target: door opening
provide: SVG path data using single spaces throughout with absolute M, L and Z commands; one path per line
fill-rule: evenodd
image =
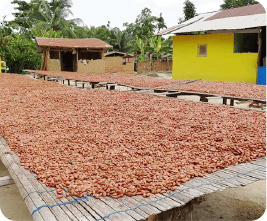
M 77 57 L 76 59 L 77 55 L 76 54 L 72 54 L 72 52 L 70 51 L 64 51 L 62 52 L 61 53 L 61 71 L 63 71 L 76 72 L 77 70 Z

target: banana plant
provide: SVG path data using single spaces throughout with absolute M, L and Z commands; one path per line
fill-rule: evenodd
M 139 59 L 137 60 L 141 61 L 145 61 L 145 42 L 140 38 L 136 35 L 136 44 L 140 52 L 140 55 L 138 57 Z
M 157 61 L 159 59 L 162 46 L 162 38 L 159 36 L 155 36 L 157 37 L 153 37 L 149 39 L 149 45 L 152 50 L 152 53 L 157 57 Z

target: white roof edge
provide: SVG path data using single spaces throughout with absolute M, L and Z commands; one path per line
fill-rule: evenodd
M 190 24 L 172 32 L 171 33 L 171 34 L 175 34 L 193 32 L 205 31 L 224 30 L 230 30 L 241 29 L 254 28 L 259 27 L 266 26 L 266 15 L 265 13 L 263 14 L 259 14 L 243 16 L 230 17 L 224 18 L 205 21 L 204 22 L 205 18 L 200 21 Z
M 172 36 L 175 32 L 176 31 L 184 27 L 192 24 L 196 22 L 201 22 L 199 21 L 204 20 L 210 17 L 219 12 L 220 11 L 215 11 L 211 12 L 201 13 L 190 19 L 180 24 L 171 27 L 161 31 L 156 34 L 155 35 L 155 36 L 160 35 L 165 35 L 172 34 Z

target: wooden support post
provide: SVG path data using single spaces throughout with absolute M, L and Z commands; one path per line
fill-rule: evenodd
M 98 85 L 98 82 L 90 82 L 91 84 L 92 89 L 94 89 L 97 83 Z
M 230 99 L 230 106 L 234 106 L 234 99 Z
M 204 96 L 200 96 L 200 101 L 203 102 L 208 102 L 208 99 Z
M 107 90 L 115 90 L 115 86 L 117 85 L 114 84 L 107 84 L 106 87 Z
M 166 97 L 176 97 L 177 99 L 178 93 L 174 94 L 176 93 L 169 93 L 171 94 L 166 94 Z
M 224 97 L 223 100 L 223 104 L 226 105 L 227 105 L 227 98 Z
M 14 184 L 14 183 L 13 179 L 9 176 L 4 176 L 6 177 L 0 177 L 0 187 L 12 184 Z
M 70 86 L 70 79 L 66 79 L 68 80 L 68 86 Z

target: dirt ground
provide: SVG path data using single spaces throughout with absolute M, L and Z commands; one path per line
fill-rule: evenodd
M 203 201 L 198 205 L 193 205 L 192 219 L 195 220 L 209 220 L 255 220 L 260 218 L 264 214 L 266 207 L 266 180 L 262 180 L 248 185 L 243 187 L 232 188 L 224 191 L 210 194 L 203 197 L 202 198 Z
M 18 189 L 15 184 L 11 184 L 6 186 L 0 187 L 0 208 L 3 215 L 9 219 L 18 221 L 19 220 L 32 220 L 31 216 L 20 194 Z M 0 159 L 0 177 L 6 176 L 10 174 L 8 172 Z M 1 214 L 0 217 L 1 219 Z
M 262 180 L 243 187 L 232 188 L 227 190 L 206 195 L 200 198 L 197 203 L 193 203 L 193 209 L 190 216 L 191 216 L 190 220 L 255 220 L 261 217 L 265 211 L 266 205 L 266 180 Z M 5 217 L 15 221 L 24 220 L 32 220 L 31 216 L 15 184 L 4 186 L 5 187 L 0 187 L 0 208 Z M 147 76 L 171 79 L 171 74 L 167 73 L 148 73 Z M 8 172 L 0 160 L 0 177 L 8 175 Z M 174 214 L 171 220 L 177 220 Z M 1 220 L 1 213 L 0 218 Z

